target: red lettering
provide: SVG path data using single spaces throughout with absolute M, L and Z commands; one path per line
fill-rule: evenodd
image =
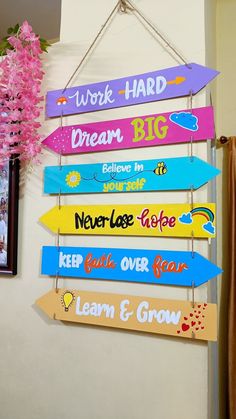
M 171 217 L 170 217 L 169 221 L 169 225 L 171 228 L 175 226 L 176 219 L 177 218 L 173 216 Z
M 141 222 L 141 226 L 144 227 L 150 228 L 150 226 L 149 219 L 144 220 L 146 219 L 145 218 L 148 214 L 149 213 L 149 209 L 145 208 L 145 210 L 144 208 L 140 216 L 137 216 L 137 220 L 138 218 Z
M 168 262 L 164 260 L 161 265 L 161 270 L 164 272 L 168 272 L 169 268 L 168 270 L 169 266 Z
M 97 258 L 93 257 L 92 253 L 88 253 L 86 257 L 84 262 L 84 266 L 85 272 L 89 274 L 90 273 L 92 272 L 92 269 L 98 269 L 102 268 L 109 269 L 114 269 L 116 265 L 114 261 L 112 259 L 111 261 L 112 254 L 110 253 L 107 255 L 103 255 L 99 258 Z
M 164 227 L 169 226 L 167 227 L 173 228 L 175 225 L 176 218 L 173 216 L 169 218 L 169 217 L 164 215 L 164 210 L 161 210 L 158 215 L 156 214 L 152 214 L 151 216 L 147 216 L 149 215 L 149 209 L 145 208 L 144 208 L 139 216 L 135 217 L 139 220 L 142 227 L 151 228 L 158 228 L 160 232 L 162 232 Z
M 173 261 L 168 262 L 168 261 L 162 259 L 162 256 L 158 255 L 155 258 L 152 266 L 154 275 L 156 278 L 160 278 L 162 274 L 163 273 L 167 272 L 168 273 L 181 273 L 184 269 L 188 269 L 188 265 L 187 265 L 184 263 L 177 263 Z

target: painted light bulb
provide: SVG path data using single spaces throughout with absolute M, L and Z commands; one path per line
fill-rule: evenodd
M 64 307 L 65 307 L 65 311 L 68 311 L 70 306 L 72 303 L 74 299 L 74 295 L 69 291 L 66 291 L 63 295 L 62 299 Z

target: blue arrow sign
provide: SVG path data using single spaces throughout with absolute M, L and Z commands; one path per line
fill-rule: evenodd
M 89 248 L 45 246 L 42 249 L 42 274 L 56 276 L 92 279 L 96 279 L 154 284 L 186 286 L 192 286 L 192 284 L 196 287 L 206 282 L 223 271 L 199 254 L 195 252 L 179 251 L 148 250 L 138 249 L 98 248 Z
M 151 160 L 128 161 L 124 162 L 75 165 L 57 166 L 51 166 L 45 167 L 44 176 L 44 192 L 48 194 L 57 194 L 62 193 L 66 194 L 93 193 L 126 192 L 160 191 L 165 190 L 184 190 L 197 189 L 220 173 L 220 171 L 197 157 L 180 157 L 176 158 L 167 158 Z

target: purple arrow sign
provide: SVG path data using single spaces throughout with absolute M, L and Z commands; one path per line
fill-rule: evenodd
M 138 104 L 156 101 L 170 98 L 186 96 L 190 94 L 195 94 L 205 86 L 215 77 L 220 73 L 218 71 L 193 63 L 192 64 L 173 67 L 161 70 L 114 80 L 57 90 L 48 92 L 46 100 L 46 113 L 48 117 L 52 117 L 64 115 L 77 114 Z
M 184 142 L 197 141 L 214 138 L 214 119 L 212 107 L 204 107 L 184 111 L 178 111 L 152 115 L 142 116 L 117 120 L 105 121 L 88 124 L 68 126 L 62 128 L 58 128 L 43 141 L 43 145 L 62 155 L 75 154 L 122 149 L 171 144 Z

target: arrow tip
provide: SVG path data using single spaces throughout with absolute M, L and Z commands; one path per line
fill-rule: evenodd
M 39 298 L 35 301 L 35 304 L 49 317 L 53 319 L 54 318 L 54 314 L 56 311 L 56 299 L 54 295 L 55 294 L 57 295 L 55 290 L 52 290 L 50 291 Z
M 218 277 L 216 276 L 220 274 L 224 271 L 222 269 L 200 254 L 196 252 L 195 257 L 195 262 L 196 264 L 194 268 L 195 269 L 196 277 L 196 281 L 195 286 L 199 286 L 211 280 L 212 279 Z
M 197 189 L 208 182 L 221 173 L 219 169 L 214 166 L 213 166 L 199 158 L 193 155 L 191 172 L 193 185 L 194 185 L 194 189 Z
M 61 140 L 61 128 L 58 127 L 57 129 L 50 134 L 42 141 L 42 145 L 47 148 L 59 154 L 63 154 L 64 150 L 64 148 L 63 144 Z
M 221 72 L 218 71 L 195 63 L 191 63 L 188 68 L 189 70 L 193 72 L 192 75 L 193 86 L 192 90 L 193 94 L 197 93 L 199 91 L 203 88 Z
M 39 218 L 39 222 L 41 223 L 51 231 L 55 233 L 57 233 L 59 228 L 59 207 L 55 207 L 57 206 L 54 207 L 44 214 Z

